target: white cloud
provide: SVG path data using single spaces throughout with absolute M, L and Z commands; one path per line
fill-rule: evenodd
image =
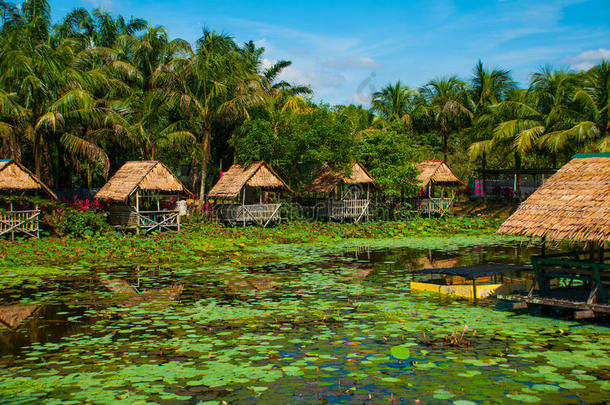
M 347 57 L 343 58 L 337 58 L 331 59 L 323 63 L 324 66 L 331 68 L 335 68 L 348 69 L 352 68 L 365 69 L 380 67 L 381 65 L 380 63 L 369 57 Z
M 599 63 L 602 60 L 610 60 L 610 50 L 602 48 L 595 50 L 588 50 L 581 53 L 576 56 L 566 58 L 565 61 L 569 64 L 571 69 L 578 70 L 587 70 Z
M 86 0 L 84 1 L 92 5 L 92 7 L 96 8 L 100 8 L 106 11 L 110 11 L 112 9 L 113 5 L 113 0 Z
M 282 80 L 299 85 L 310 85 L 314 88 L 322 90 L 333 88 L 338 88 L 342 86 L 346 80 L 344 76 L 340 73 L 328 70 L 306 70 L 294 67 L 295 66 L 289 66 L 280 73 L 277 80 Z

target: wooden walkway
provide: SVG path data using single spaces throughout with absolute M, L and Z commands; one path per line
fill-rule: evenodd
M 502 296 L 498 298 L 515 302 L 513 308 L 518 309 L 525 308 L 529 305 L 541 305 L 576 309 L 575 317 L 579 319 L 593 317 L 597 313 L 610 313 L 610 264 L 593 261 L 584 257 L 589 253 L 579 252 L 572 252 L 543 256 L 533 256 L 532 261 L 536 281 L 526 294 Z M 558 280 L 558 287 L 552 288 L 551 280 Z M 537 284 L 538 290 L 534 290 Z

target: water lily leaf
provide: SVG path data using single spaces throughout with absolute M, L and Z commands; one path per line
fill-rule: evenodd
M 405 345 L 396 345 L 391 348 L 390 353 L 393 357 L 399 360 L 406 360 L 410 358 L 411 354 L 410 355 L 410 350 L 409 348 L 404 346 Z

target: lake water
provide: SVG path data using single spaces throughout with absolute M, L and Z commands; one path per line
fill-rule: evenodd
M 489 300 L 475 303 L 427 294 L 410 294 L 409 285 L 415 269 L 493 262 L 526 264 L 533 251 L 514 242 L 491 238 L 450 238 L 440 239 L 387 240 L 327 245 L 282 245 L 227 253 L 227 263 L 219 267 L 162 268 L 146 267 L 93 268 L 83 274 L 29 283 L 0 291 L 0 403 L 85 403 L 161 403 L 300 404 L 319 403 L 392 404 L 433 403 L 600 403 L 610 398 L 610 329 L 600 320 L 591 323 L 575 322 L 560 313 L 545 317 L 526 312 L 513 313 L 505 303 Z M 257 266 L 241 267 L 240 257 L 262 258 Z M 443 339 L 453 333 L 461 339 L 461 346 L 446 345 Z

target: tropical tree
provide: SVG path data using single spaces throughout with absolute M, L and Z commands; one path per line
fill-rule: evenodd
M 197 141 L 194 149 L 195 157 L 201 168 L 200 200 L 204 199 L 207 166 L 211 156 L 212 131 L 214 123 L 226 119 L 234 120 L 249 117 L 248 107 L 263 103 L 263 89 L 257 72 L 252 70 L 251 60 L 245 60 L 238 47 L 230 36 L 205 29 L 201 38 L 197 41 L 195 55 L 190 58 L 178 58 L 169 64 L 167 71 L 160 79 L 165 85 L 174 90 L 173 95 L 174 99 L 179 101 L 182 111 L 188 122 L 188 127 Z
M 471 121 L 473 114 L 469 107 L 471 104 L 467 90 L 468 86 L 465 82 L 458 79 L 454 76 L 432 80 L 425 85 L 420 91 L 424 102 L 419 105 L 417 114 L 425 119 L 429 119 L 433 123 L 432 128 L 439 131 L 442 137 L 442 149 L 444 160 L 447 160 L 448 150 L 448 140 L 450 135 L 466 127 Z
M 411 116 L 414 106 L 413 102 L 418 93 L 417 90 L 412 89 L 398 81 L 394 84 L 389 84 L 379 91 L 373 93 L 372 98 L 372 106 L 371 110 L 376 113 L 382 118 L 387 121 L 400 120 L 406 125 L 410 125 L 411 121 Z
M 567 77 L 562 75 L 562 86 L 551 87 L 553 77 L 545 76 L 538 78 L 538 84 L 544 83 L 544 93 L 564 91 L 564 87 L 569 87 L 569 91 L 559 100 L 562 104 L 562 108 L 554 107 L 558 102 L 555 98 L 549 97 L 554 103 L 549 115 L 555 119 L 563 121 L 563 128 L 556 128 L 543 137 L 542 143 L 554 151 L 566 150 L 573 152 L 577 150 L 610 151 L 610 112 L 609 108 L 610 100 L 610 62 L 603 61 L 579 77 L 573 74 Z
M 473 120 L 471 129 L 472 139 L 472 143 L 469 148 L 469 152 L 472 160 L 478 159 L 481 163 L 481 167 L 483 172 L 483 190 L 485 190 L 486 177 L 485 172 L 487 163 L 487 159 L 492 147 L 493 130 L 498 123 L 498 118 L 494 110 L 494 106 L 505 99 L 516 87 L 515 83 L 512 79 L 508 70 L 496 68 L 490 70 L 485 68 L 482 62 L 479 60 L 473 70 L 473 75 L 470 81 L 470 92 L 471 109 L 473 113 Z M 483 197 L 486 199 L 485 192 Z

